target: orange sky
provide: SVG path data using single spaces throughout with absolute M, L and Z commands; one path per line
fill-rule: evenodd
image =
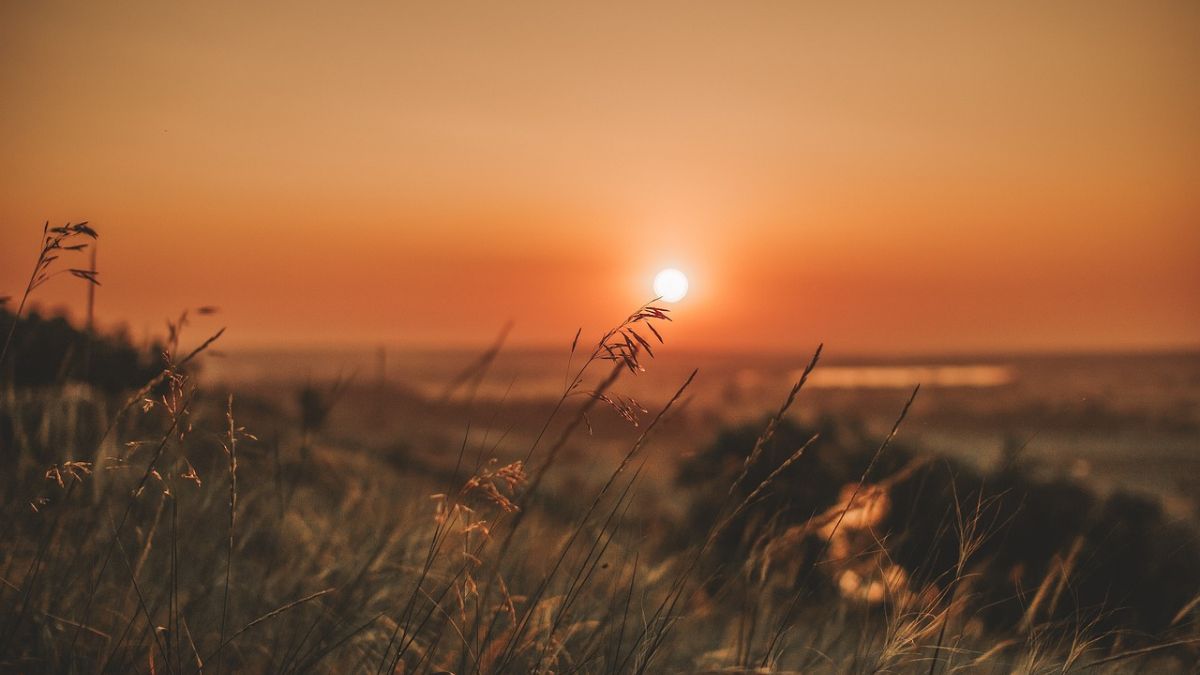
M 510 317 L 518 344 L 566 344 L 578 325 L 598 330 L 648 297 L 654 271 L 676 265 L 693 283 L 669 338 L 684 348 L 806 349 L 820 339 L 845 351 L 884 352 L 1172 347 L 1200 342 L 1200 2 L 973 3 L 868 3 L 853 9 L 804 3 L 398 3 L 3 3 L 0 22 L 0 293 L 16 293 L 29 273 L 42 220 L 88 219 L 101 231 L 99 317 L 154 329 L 183 306 L 220 305 L 231 345 L 386 342 L 417 345 L 468 345 L 488 341 Z M 84 289 L 65 277 L 40 291 L 43 302 L 80 304 Z

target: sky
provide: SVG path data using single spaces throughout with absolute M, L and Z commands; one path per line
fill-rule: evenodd
M 19 294 L 38 249 L 41 223 L 89 220 L 99 232 L 97 314 L 102 324 L 154 332 L 186 306 L 218 305 L 230 346 L 386 344 L 459 347 L 488 343 L 510 319 L 516 345 L 567 345 L 578 327 L 599 332 L 652 296 L 651 280 L 665 266 L 684 270 L 692 285 L 666 338 L 683 349 L 802 351 L 821 340 L 847 353 L 1164 349 L 1200 345 L 1200 2 L 749 3 L 11 2 L 0 4 L 0 294 Z M 85 289 L 65 276 L 37 290 L 40 303 L 81 311 Z

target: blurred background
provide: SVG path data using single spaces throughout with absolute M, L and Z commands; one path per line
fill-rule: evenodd
M 230 385 L 287 388 L 347 376 L 434 397 L 507 326 L 505 351 L 476 393 L 486 399 L 556 396 L 566 349 L 577 328 L 596 336 L 652 295 L 654 272 L 675 266 L 690 278 L 653 375 L 629 385 L 646 400 L 661 400 L 690 367 L 701 367 L 692 405 L 720 417 L 759 414 L 781 395 L 818 341 L 828 345 L 812 415 L 849 412 L 872 420 L 918 381 L 927 387 L 912 428 L 925 443 L 985 464 L 1011 445 L 1074 475 L 1167 492 L 1196 475 L 1200 336 L 1200 127 L 1200 11 L 1194 3 L 966 6 L 956 3 L 857 7 L 672 5 L 584 8 L 525 3 L 432 8 L 370 2 L 349 10 L 309 2 L 280 6 L 209 3 L 202 7 L 54 2 L 7 5 L 0 26 L 1 125 L 0 286 L 11 296 L 24 282 L 39 222 L 88 219 L 104 232 L 96 252 L 102 279 L 88 318 L 102 331 L 119 328 L 148 344 L 183 307 L 216 306 L 229 329 L 207 374 Z M 87 288 L 64 276 L 38 290 L 40 307 L 84 320 Z
M 1198 2 L 757 4 L 357 3 L 352 7 L 303 0 L 285 3 L 9 2 L 0 7 L 0 237 L 0 330 L 14 339 L 1 363 L 0 456 L 36 480 L 84 447 L 99 464 L 124 441 L 165 424 L 153 400 L 133 422 L 102 421 L 167 364 L 180 391 L 196 384 L 197 428 L 224 426 L 230 392 L 248 429 L 247 462 L 261 479 L 252 518 L 322 522 L 406 495 L 455 494 L 461 456 L 514 462 L 568 427 L 555 402 L 588 400 L 605 361 L 574 387 L 573 375 L 610 328 L 655 296 L 655 274 L 673 267 L 687 276 L 688 290 L 655 325 L 662 334 L 571 437 L 532 511 L 546 531 L 580 508 L 694 368 L 699 372 L 657 432 L 641 478 L 646 498 L 629 516 L 655 564 L 680 560 L 683 533 L 702 533 L 768 415 L 782 404 L 820 343 L 823 355 L 766 456 L 776 467 L 815 430 L 826 440 L 766 497 L 770 519 L 730 522 L 738 537 L 719 541 L 720 562 L 757 560 L 757 545 L 849 499 L 838 486 L 877 481 L 881 495 L 912 508 L 886 544 L 917 594 L 943 580 L 947 505 L 973 493 L 1003 534 L 980 562 L 996 629 L 1032 626 L 1029 592 L 1059 584 L 1045 619 L 1066 623 L 1071 611 L 1195 643 L 1200 531 L 1200 10 Z M 100 236 L 55 265 L 85 272 L 52 277 L 22 300 L 48 222 L 52 226 L 87 220 Z M 919 384 L 896 448 L 877 466 L 873 454 Z M 1074 606 L 1057 604 L 1078 555 L 1093 566 L 1079 577 Z M 175 360 L 224 327 L 221 337 L 184 369 Z M 37 507 L 14 476 L 8 505 Z M 225 608 L 206 636 L 224 646 Z M 188 455 L 180 454 L 176 480 L 197 475 Z M 298 537 L 317 552 L 336 546 L 316 535 Z M 538 568 L 495 568 L 537 581 Z M 704 649 L 731 641 L 719 625 Z M 272 570 L 275 557 L 246 553 Z

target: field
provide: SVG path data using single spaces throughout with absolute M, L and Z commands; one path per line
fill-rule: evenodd
M 96 336 L 27 308 L 23 299 L 0 323 L 6 335 L 0 432 L 4 518 L 0 538 L 0 667 L 11 672 L 301 672 L 478 673 L 1194 671 L 1199 645 L 1200 547 L 1196 525 L 1198 359 L 1195 354 L 1022 360 L 967 359 L 870 364 L 809 355 L 762 358 L 670 354 L 670 311 L 644 305 L 603 335 L 566 337 L 559 353 L 414 354 L 319 358 L 240 353 L 221 359 L 220 315 L 205 307 L 181 315 L 161 342 L 141 349 L 120 335 Z M 74 230 L 62 244 L 89 236 Z

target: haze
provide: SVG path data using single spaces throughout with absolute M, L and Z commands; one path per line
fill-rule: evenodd
M 843 350 L 882 352 L 1152 349 L 1196 345 L 1200 324 L 1200 3 L 931 3 L 819 8 L 806 3 L 602 5 L 503 3 L 111 3 L 9 2 L 0 12 L 0 294 L 23 288 L 43 221 L 89 220 L 100 230 L 98 314 L 103 323 L 158 327 L 185 306 L 218 305 L 232 345 L 389 343 L 463 346 L 487 342 L 512 318 L 514 343 L 566 345 L 579 325 L 599 330 L 650 297 L 654 272 L 672 266 L 687 273 L 691 287 L 667 339 L 677 346 L 710 349 L 807 349 L 822 340 Z M 82 308 L 83 285 L 64 277 L 44 289 L 42 304 Z

